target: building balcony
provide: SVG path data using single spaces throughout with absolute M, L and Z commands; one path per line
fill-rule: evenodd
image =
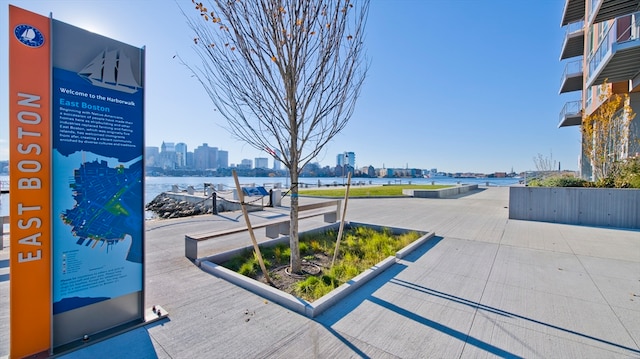
M 629 92 L 631 92 L 640 91 L 640 73 L 639 73 L 630 81 L 629 86 Z
M 610 83 L 632 80 L 640 71 L 640 12 L 636 14 L 617 18 L 598 46 L 594 53 L 590 56 L 588 63 L 586 87 L 588 87 L 601 84 L 605 79 Z
M 583 55 L 584 51 L 584 24 L 583 20 L 578 22 L 572 23 L 567 26 L 565 36 L 562 47 L 561 53 L 560 60 L 562 60 Z
M 591 0 L 590 12 L 589 14 L 590 24 L 603 22 L 604 21 L 611 20 L 626 15 L 628 15 L 640 10 L 640 0 Z
M 561 78 L 561 84 L 559 92 L 560 94 L 570 92 L 576 91 L 583 90 L 583 59 L 579 59 L 567 63 Z
M 560 113 L 558 127 L 564 127 L 581 125 L 582 121 L 582 114 L 581 101 L 571 101 L 566 103 L 563 107 Z
M 565 0 L 565 5 L 563 10 L 563 14 L 561 22 L 561 26 L 565 26 L 571 23 L 573 23 L 584 19 L 585 11 L 585 0 Z

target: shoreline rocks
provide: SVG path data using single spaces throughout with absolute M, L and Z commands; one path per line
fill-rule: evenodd
M 157 196 L 145 206 L 145 210 L 153 212 L 159 219 L 167 219 L 188 217 L 197 215 L 208 214 L 213 214 L 212 203 L 211 198 L 188 195 L 181 193 L 163 192 Z M 217 195 L 216 207 L 217 213 L 241 210 L 241 206 L 239 202 L 229 200 Z M 259 211 L 263 210 L 263 205 L 259 205 L 247 203 L 245 208 L 248 212 Z
M 154 212 L 158 217 L 163 219 L 187 217 L 196 215 L 207 214 L 212 214 L 212 209 L 207 207 L 204 203 L 204 201 L 200 203 L 189 203 L 188 201 L 178 200 L 170 196 L 165 193 L 161 193 L 145 206 L 146 210 Z

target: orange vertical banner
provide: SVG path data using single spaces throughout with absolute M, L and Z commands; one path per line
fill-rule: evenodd
M 51 64 L 50 60 L 51 48 L 50 19 L 14 6 L 9 6 L 9 41 L 10 157 L 10 253 L 10 356 L 15 359 L 51 350 L 51 190 L 50 186 L 51 168 L 51 134 L 50 130 L 51 110 Z

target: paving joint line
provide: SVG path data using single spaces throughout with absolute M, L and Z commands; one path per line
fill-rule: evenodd
M 636 341 L 634 337 L 627 327 L 622 321 L 616 310 L 615 310 L 593 278 L 591 274 L 587 269 L 582 261 L 580 257 L 574 250 L 570 243 L 566 239 L 562 232 L 558 231 L 560 236 L 565 242 L 570 249 L 575 258 L 576 258 L 598 292 L 613 314 L 628 336 L 635 345 L 638 350 L 640 350 L 640 344 Z
M 494 268 L 497 258 L 498 253 L 502 245 L 502 243 L 505 233 L 505 229 L 503 229 L 500 236 L 500 240 L 498 241 L 496 249 L 490 270 L 485 281 L 481 295 L 477 302 L 479 305 L 481 304 Z M 479 306 L 475 308 L 472 320 L 467 333 L 464 344 L 460 353 L 459 358 L 462 358 L 464 352 L 465 352 L 470 334 L 473 327 L 480 308 Z

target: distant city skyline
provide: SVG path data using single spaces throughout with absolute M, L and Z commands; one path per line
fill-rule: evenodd
M 574 94 L 557 95 L 564 64 L 558 61 L 565 31 L 560 25 L 564 1 L 529 2 L 506 0 L 479 1 L 449 0 L 414 1 L 410 0 L 372 1 L 366 31 L 367 61 L 370 67 L 352 118 L 344 130 L 335 137 L 313 162 L 333 166 L 337 154 L 352 151 L 357 153 L 357 166 L 429 168 L 436 167 L 445 171 L 486 173 L 535 170 L 534 158 L 540 153 L 561 163 L 563 169 L 577 169 L 580 150 L 580 133 L 578 128 L 557 128 L 560 110 L 567 101 L 579 98 Z M 145 114 L 145 146 L 159 146 L 164 139 L 185 143 L 192 149 L 203 143 L 213 144 L 229 152 L 229 164 L 270 155 L 235 139 L 225 129 L 226 121 L 215 109 L 202 87 L 177 58 L 194 65 L 200 61 L 192 49 L 193 39 L 177 4 L 189 14 L 193 7 L 190 1 L 153 3 L 153 16 L 149 16 L 149 1 L 116 2 L 100 0 L 87 2 L 65 1 L 11 0 L 12 4 L 55 19 L 146 49 Z M 3 2 L 0 14 L 0 48 L 5 55 L 0 57 L 0 77 L 7 79 L 8 67 L 6 54 L 9 36 L 7 2 Z M 0 160 L 8 160 L 8 111 L 0 111 Z M 7 80 L 0 87 L 0 108 L 8 108 Z
M 176 153 L 170 160 L 178 167 L 187 167 L 187 159 L 189 153 L 194 154 L 196 149 L 207 147 L 214 149 L 216 153 L 224 152 L 228 156 L 230 152 L 216 146 L 211 146 L 207 143 L 200 144 L 194 148 L 183 142 L 162 141 L 161 146 L 146 145 L 147 155 L 149 157 L 149 149 L 158 149 L 157 154 L 161 154 L 164 152 Z M 243 158 L 236 162 L 225 162 L 229 167 L 242 166 L 253 168 L 266 168 L 280 170 L 282 166 L 281 161 L 276 161 L 274 157 L 270 155 L 251 158 Z M 323 164 L 323 166 L 341 166 L 348 165 L 353 168 L 357 167 L 355 151 L 347 151 L 337 154 L 335 164 Z M 360 167 L 372 166 L 370 164 L 366 164 Z M 256 162 L 250 165 L 248 161 Z M 319 163 L 316 160 L 309 163 Z M 156 151 L 153 151 L 152 156 L 156 154 Z M 280 154 L 279 150 L 275 153 Z
M 275 160 L 274 156 L 249 158 L 244 158 L 237 162 L 228 162 L 229 152 L 215 146 L 211 146 L 207 143 L 200 144 L 194 149 L 190 151 L 190 147 L 183 142 L 163 141 L 160 146 L 145 146 L 145 167 L 159 167 L 166 170 L 171 169 L 179 170 L 184 169 L 209 170 L 219 168 L 260 169 L 278 171 L 285 170 L 281 162 Z M 487 172 L 465 171 L 439 171 L 434 167 L 411 167 L 407 164 L 403 167 L 388 167 L 383 163 L 381 167 L 370 164 L 357 164 L 356 159 L 356 153 L 351 150 L 336 154 L 336 162 L 332 164 L 324 164 L 314 161 L 309 162 L 310 167 L 330 168 L 337 177 L 343 176 L 347 173 L 367 173 L 374 177 L 379 177 L 399 175 L 401 177 L 411 177 L 446 173 L 465 174 L 484 174 L 488 175 L 514 173 L 513 169 L 509 171 L 493 171 Z M 198 156 L 197 151 L 212 150 L 214 154 L 208 154 L 204 157 L 213 157 L 213 161 Z M 182 157 L 186 158 L 184 162 L 180 161 Z M 186 151 L 181 156 L 180 150 Z M 219 160 L 221 155 L 223 159 L 221 163 Z

